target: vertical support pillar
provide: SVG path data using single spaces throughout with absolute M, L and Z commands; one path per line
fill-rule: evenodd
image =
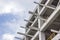
M 23 40 L 26 40 L 28 38 L 25 36 L 24 35 L 25 39 Z M 28 29 L 25 29 L 25 35 L 27 30 Z
M 29 40 L 29 37 L 25 36 L 25 40 Z
M 25 35 L 25 40 L 29 40 L 30 39 L 26 36 Z M 25 30 L 25 34 L 28 34 L 26 32 Z
M 28 38 L 26 37 L 25 35 L 25 40 Z
M 45 33 L 41 32 L 39 32 L 39 40 L 45 40 Z
M 39 40 L 45 40 L 45 33 L 44 33 L 40 31 L 39 32 Z M 38 18 L 38 25 L 39 29 L 40 29 L 43 23 L 43 21 L 42 20 Z M 39 15 L 39 10 L 40 10 L 38 5 L 38 13 Z

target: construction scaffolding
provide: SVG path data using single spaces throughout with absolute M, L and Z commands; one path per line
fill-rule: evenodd
M 59 3 L 60 5 L 60 0 L 41 0 L 38 2 L 34 2 L 36 5 L 37 3 L 37 5 L 33 12 L 32 11 L 28 11 L 30 12 L 28 13 L 32 15 L 29 20 L 25 20 L 27 19 L 24 20 L 28 22 L 26 25 L 26 27 L 21 26 L 21 28 L 25 28 L 26 29 L 26 33 L 25 34 L 18 32 L 18 34 L 26 35 L 24 36 L 26 37 L 22 40 L 53 40 L 53 38 L 57 35 L 59 30 L 60 30 L 60 7 Z M 52 30 L 51 31 L 51 29 L 52 29 Z M 56 32 L 56 30 L 57 30 L 57 31 Z

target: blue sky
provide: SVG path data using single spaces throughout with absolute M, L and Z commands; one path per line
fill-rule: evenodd
M 16 36 L 22 38 L 23 36 L 22 35 L 18 35 L 17 32 L 22 32 L 23 34 L 25 30 L 19 27 L 21 26 L 25 26 L 26 25 L 26 21 L 25 23 L 24 19 L 28 19 L 30 15 L 28 13 L 29 9 L 30 10 L 34 11 L 32 10 L 34 9 L 36 5 L 32 2 L 37 1 L 39 0 L 0 0 L 0 40 L 15 40 L 14 37 Z M 16 38 L 16 40 L 17 40 L 17 39 Z

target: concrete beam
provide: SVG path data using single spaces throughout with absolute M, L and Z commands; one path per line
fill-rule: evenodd
M 30 11 L 28 12 L 34 15 L 38 17 L 36 18 L 42 19 L 40 20 L 46 21 L 46 19 L 42 17 L 37 13 L 35 13 Z
M 36 16 L 39 17 L 37 18 L 43 21 L 44 21 L 48 20 L 40 16 Z
M 40 40 L 45 40 L 45 33 L 40 31 L 39 29 L 39 39 Z M 40 29 L 44 22 L 42 21 L 44 20 L 38 19 L 38 26 L 39 28 Z
M 24 21 L 28 22 L 33 23 L 32 21 L 24 19 Z
M 31 11 L 29 11 L 29 14 L 32 14 L 36 16 L 39 14 Z
M 40 31 L 45 31 L 47 27 L 45 26 L 46 25 L 46 23 L 49 24 L 47 23 L 51 19 L 53 18 L 54 19 L 54 16 L 57 17 L 57 16 L 55 16 L 57 12 L 58 12 L 60 7 L 58 7 L 58 9 L 55 10 L 52 15 L 54 15 L 54 16 L 51 16 L 48 18 L 47 22 L 43 24 L 43 26 L 41 27 Z M 39 33 L 39 31 L 37 31 L 37 32 L 31 40 L 34 40 Z M 46 10 L 45 7 L 42 8 L 39 14 L 39 15 L 42 14 L 42 12 Z M 48 0 L 45 5 L 47 5 L 51 0 Z
M 32 40 L 34 40 L 37 36 L 39 33 L 39 31 L 37 32 L 36 33 L 31 39 Z
M 16 37 L 15 36 L 16 39 L 23 40 L 22 38 Z
M 45 6 L 41 9 L 41 10 L 39 14 L 40 16 L 44 10 L 45 12 L 46 10 Z M 31 40 L 34 40 L 37 36 L 39 33 L 39 32 L 38 30 Z M 46 5 L 51 1 L 49 0 L 48 0 L 45 5 Z
M 37 19 L 37 17 L 31 25 L 31 27 L 36 23 Z M 28 32 L 32 29 L 28 29 L 26 33 L 28 34 Z
M 30 29 L 26 27 L 20 26 L 20 28 L 28 29 Z
M 55 9 L 55 10 L 50 16 L 47 20 L 43 25 L 40 30 L 43 31 L 45 31 L 48 27 L 56 18 L 60 13 L 58 13 L 60 9 L 60 6 Z
M 51 32 L 58 33 L 60 32 L 52 29 L 51 28 Z
M 20 25 L 21 28 L 28 29 L 39 30 L 38 28 L 29 26 L 29 28 L 21 26 Z
M 40 30 L 38 28 L 31 26 L 33 27 L 29 26 L 29 28 L 35 30 Z
M 43 15 L 44 13 L 47 9 L 44 5 L 43 7 L 39 13 L 39 15 Z M 46 0 L 48 1 L 44 4 L 46 5 L 52 0 Z
M 55 9 L 56 8 L 46 5 L 42 4 L 35 2 L 33 2 L 41 6 L 44 6 L 51 9 Z
M 26 36 L 32 37 L 34 36 L 26 34 L 18 32 L 16 33 Z

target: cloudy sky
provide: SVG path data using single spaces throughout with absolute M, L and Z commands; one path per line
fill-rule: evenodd
M 18 40 L 13 38 L 16 36 L 22 38 L 22 35 L 18 35 L 17 32 L 20 32 L 24 33 L 24 31 L 25 30 L 19 27 L 21 26 L 25 26 L 26 22 L 25 23 L 24 19 L 28 19 L 30 15 L 28 13 L 29 9 L 30 10 L 34 11 L 32 10 L 34 9 L 36 5 L 32 2 L 37 1 L 39 0 L 0 0 L 0 40 Z M 22 31 L 23 31 L 23 32 L 22 32 Z

